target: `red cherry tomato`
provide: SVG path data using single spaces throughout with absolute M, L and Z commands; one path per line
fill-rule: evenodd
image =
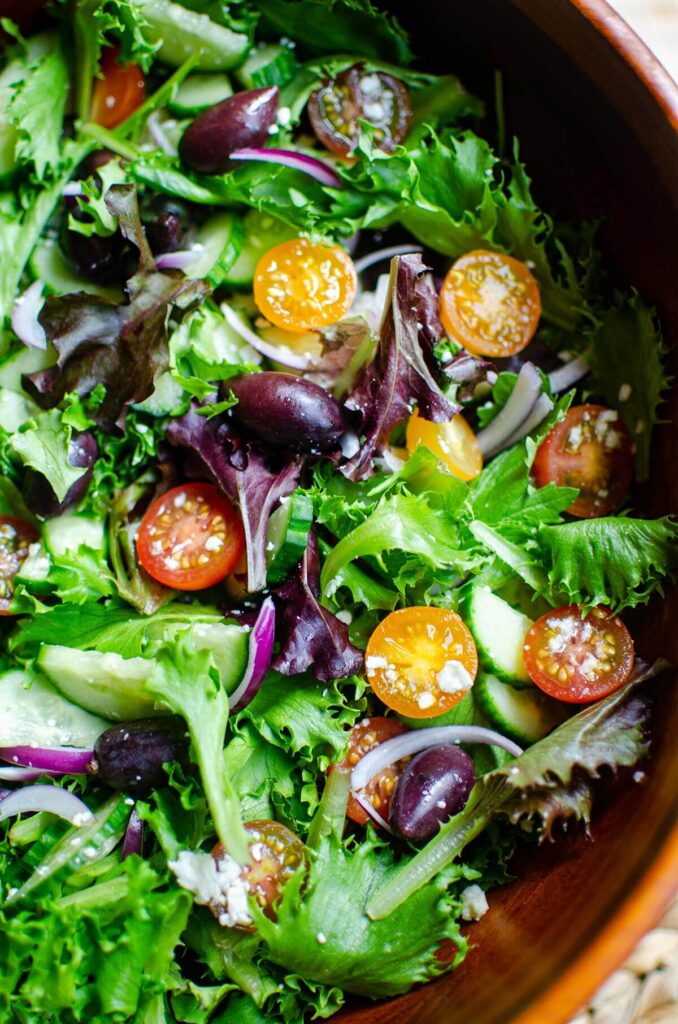
M 228 500 L 214 485 L 207 483 L 184 484 L 168 491 L 153 502 L 142 519 L 137 538 L 137 552 L 140 564 L 154 579 L 171 588 L 192 591 L 206 588 L 223 580 L 236 566 L 245 546 L 244 530 L 239 514 Z
M 355 65 L 325 83 L 311 95 L 307 108 L 312 127 L 318 139 L 328 150 L 344 157 L 350 155 L 357 144 L 360 132 L 359 120 L 364 120 L 375 128 L 374 138 L 377 146 L 385 152 L 392 152 L 406 137 L 412 118 L 412 109 L 407 89 L 401 81 L 386 73 L 368 71 L 359 65 Z
M 621 687 L 631 676 L 634 665 L 634 647 L 633 642 L 623 622 L 603 607 L 596 608 L 583 617 L 581 608 L 576 605 L 569 605 L 545 614 L 532 625 L 526 634 L 524 646 L 524 661 L 529 676 L 537 686 L 550 696 L 568 703 L 588 703 L 606 696 Z
M 616 411 L 597 405 L 587 404 L 571 408 L 562 421 L 554 426 L 539 447 L 532 469 L 535 484 L 541 487 L 553 482 L 560 486 L 579 487 L 579 496 L 567 510 L 572 515 L 582 518 L 589 518 L 607 515 L 617 507 L 627 492 L 631 481 L 633 469 L 633 441 Z
M 145 81 L 143 73 L 137 65 L 132 63 L 120 64 L 117 60 L 119 47 L 110 47 L 103 50 L 101 61 L 101 72 L 103 77 L 95 79 L 93 83 L 90 119 L 106 128 L 111 129 L 122 123 L 141 105 L 145 97 Z
M 36 530 L 28 523 L 19 519 L 4 517 L 0 517 L 0 615 L 6 616 L 12 614 L 9 609 L 14 593 L 14 582 L 17 574 L 28 553 L 29 546 L 39 540 L 39 536 Z
M 348 752 L 338 767 L 352 769 L 365 755 L 385 741 L 409 731 L 395 719 L 381 716 L 377 716 L 359 721 L 350 732 Z M 388 821 L 391 797 L 400 773 L 397 766 L 391 766 L 378 773 L 365 788 L 365 795 L 382 818 Z M 347 809 L 348 818 L 363 826 L 369 819 L 369 815 L 350 794 Z
M 301 840 L 285 826 L 273 820 L 259 820 L 245 824 L 251 861 L 240 870 L 239 880 L 243 882 L 248 893 L 254 897 L 266 916 L 275 919 L 275 905 L 279 899 L 284 885 L 305 861 L 306 849 Z M 226 856 L 223 847 L 219 842 L 212 851 L 212 855 L 218 863 Z M 217 918 L 230 909 L 227 905 L 211 905 L 211 909 Z

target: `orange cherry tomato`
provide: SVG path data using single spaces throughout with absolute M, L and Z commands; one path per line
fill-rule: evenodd
M 8 517 L 0 517 L 0 615 L 5 616 L 13 614 L 9 609 L 14 594 L 15 584 L 15 578 L 28 554 L 29 546 L 39 540 L 39 534 L 30 524 L 22 520 Z
M 312 242 L 305 238 L 297 238 L 277 245 L 259 259 L 254 278 L 254 296 L 256 304 L 263 316 L 272 324 L 285 330 L 302 333 L 330 325 L 341 319 L 353 304 L 357 286 L 357 278 L 351 258 L 340 248 Z
M 537 282 L 526 265 L 513 257 L 485 250 L 474 250 L 459 258 L 449 270 L 440 293 L 441 319 L 447 333 L 472 353 L 499 358 L 514 355 L 526 347 L 536 332 L 541 314 L 541 300 Z
M 272 820 L 259 820 L 245 824 L 251 861 L 241 868 L 238 878 L 243 882 L 248 893 L 254 897 L 266 916 L 275 919 L 275 905 L 279 899 L 284 885 L 304 862 L 306 858 L 306 848 L 300 839 L 284 825 Z M 229 910 L 228 904 L 211 904 L 210 908 L 218 919 Z M 218 843 L 211 853 L 218 864 L 226 856 L 222 844 Z M 238 924 L 247 930 L 247 924 Z
M 397 719 L 377 716 L 359 721 L 352 729 L 349 738 L 349 748 L 347 754 L 338 767 L 352 769 L 365 755 L 385 741 L 408 731 Z M 397 764 L 387 768 L 376 774 L 365 788 L 364 793 L 381 817 L 388 821 L 391 798 L 400 773 Z M 347 816 L 357 824 L 364 825 L 370 818 L 363 808 L 350 794 L 347 807 Z
M 476 647 L 472 635 L 458 614 L 450 610 L 431 607 L 409 607 L 389 613 L 371 636 L 366 649 L 365 664 L 367 677 L 375 694 L 384 704 L 397 712 L 413 718 L 429 718 L 443 714 L 461 701 L 471 688 L 477 672 L 478 662 Z
M 598 606 L 582 618 L 582 609 L 577 605 L 569 605 L 545 614 L 534 623 L 527 632 L 524 645 L 524 661 L 529 676 L 538 687 L 550 696 L 568 703 L 588 703 L 606 696 L 621 687 L 631 676 L 634 665 L 634 647 L 632 639 L 622 621 L 604 608 Z
M 154 579 L 171 588 L 192 591 L 206 588 L 223 580 L 235 567 L 245 547 L 245 536 L 240 516 L 228 499 L 213 485 L 208 483 L 184 484 L 168 491 L 153 502 L 142 519 L 137 538 L 137 552 L 140 564 Z
M 481 472 L 483 464 L 481 451 L 475 435 L 461 414 L 455 415 L 451 421 L 444 423 L 434 423 L 423 419 L 415 409 L 408 422 L 406 429 L 406 443 L 408 451 L 411 455 L 420 444 L 426 446 L 444 463 L 453 475 L 465 481 L 473 479 Z
M 616 411 L 595 404 L 587 404 L 571 408 L 560 422 L 555 425 L 540 445 L 532 467 L 534 483 L 540 488 L 553 481 L 559 486 L 578 487 L 580 492 L 576 500 L 568 507 L 567 512 L 582 519 L 607 515 L 617 507 L 627 492 L 632 479 L 634 446 L 630 434 Z
M 145 81 L 143 73 L 137 65 L 132 63 L 120 64 L 117 59 L 119 52 L 119 47 L 110 47 L 103 50 L 101 61 L 101 72 L 103 77 L 94 79 L 90 115 L 91 120 L 109 129 L 116 127 L 129 117 L 142 103 L 145 97 Z

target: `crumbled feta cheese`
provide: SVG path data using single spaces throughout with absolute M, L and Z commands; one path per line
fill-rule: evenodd
M 174 508 L 178 509 L 183 507 L 187 499 L 187 496 L 185 492 L 182 492 L 175 496 L 173 502 Z
M 71 821 L 74 826 L 79 827 L 91 821 L 94 816 L 88 811 L 83 811 L 75 814 Z
M 335 617 L 341 622 L 346 625 L 350 625 L 353 621 L 353 617 L 351 612 L 347 610 L 341 610 L 337 612 Z
M 632 387 L 627 383 L 623 383 L 619 388 L 618 397 L 618 401 L 623 402 L 628 401 L 632 393 Z
M 437 674 L 436 678 L 439 689 L 444 693 L 457 693 L 470 691 L 473 681 L 469 673 L 460 661 L 456 660 L 448 660 Z
M 433 694 L 427 691 L 418 694 L 417 702 L 420 709 L 424 710 L 434 705 L 435 703 L 435 698 Z
M 211 535 L 205 540 L 204 546 L 205 550 L 212 552 L 220 550 L 224 545 L 224 541 L 221 536 Z
M 369 674 L 379 669 L 384 669 L 388 668 L 388 662 L 385 656 L 378 655 L 370 655 L 365 660 L 365 667 L 368 674 Z
M 289 125 L 291 118 L 291 111 L 289 107 L 280 107 L 277 113 L 277 121 L 279 125 L 284 126 Z
M 484 891 L 477 885 L 472 885 L 465 888 L 461 894 L 462 900 L 462 919 L 466 921 L 477 921 L 481 919 L 489 908 L 488 902 Z
M 219 916 L 220 924 L 231 927 L 237 924 L 247 924 L 251 923 L 248 905 L 248 885 L 241 877 L 241 868 L 235 860 L 226 854 L 217 861 L 208 854 L 201 852 L 184 851 L 180 852 L 177 860 L 169 862 L 168 866 L 175 875 L 180 886 L 193 893 L 196 903 L 203 905 L 213 905 L 225 908 Z
M 325 935 L 321 932 L 318 932 L 316 938 L 318 943 L 321 944 L 325 944 L 327 940 Z

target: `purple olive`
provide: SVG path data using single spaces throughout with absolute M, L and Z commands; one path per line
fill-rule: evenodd
M 112 788 L 139 795 L 166 783 L 168 778 L 163 765 L 173 761 L 184 762 L 187 757 L 189 743 L 186 723 L 179 717 L 159 717 L 148 719 L 142 719 L 111 727 L 98 738 L 94 749 L 96 770 L 100 779 Z
M 441 823 L 460 811 L 465 805 L 475 781 L 475 774 L 471 758 L 457 746 L 445 744 L 429 748 L 419 753 L 406 765 L 393 793 L 390 811 L 390 824 L 398 834 L 407 839 L 417 841 L 427 839 L 436 833 Z
M 144 214 L 145 230 L 147 239 L 152 252 L 157 255 L 168 252 L 173 252 L 182 247 L 189 224 L 189 215 L 185 204 L 167 197 L 157 197 L 150 205 Z
M 279 90 L 275 85 L 238 93 L 219 103 L 198 115 L 182 136 L 179 147 L 180 158 L 192 169 L 205 174 L 219 174 L 227 170 L 230 154 L 237 149 L 260 146 L 267 140 L 269 128 L 273 125 L 277 113 Z
M 89 280 L 103 284 L 115 282 L 121 279 L 122 261 L 126 246 L 125 241 L 119 231 L 110 236 L 102 237 L 95 234 L 89 237 L 68 229 L 66 220 L 60 236 L 61 248 L 76 273 Z M 70 210 L 75 218 L 84 220 L 88 217 L 79 210 Z
M 340 404 L 319 385 L 288 373 L 265 371 L 245 375 L 226 385 L 226 390 L 232 391 L 238 402 L 230 412 L 235 423 L 256 435 L 259 439 L 273 445 L 290 448 L 302 453 L 320 453 L 334 450 L 347 426 L 344 412 Z
M 27 506 L 36 515 L 42 518 L 50 518 L 61 514 L 70 507 L 76 504 L 84 497 L 90 482 L 98 452 L 96 440 L 90 432 L 81 432 L 71 437 L 68 460 L 71 466 L 78 468 L 85 468 L 86 472 L 73 484 L 60 503 L 48 479 L 42 473 L 30 468 L 25 473 L 23 495 Z

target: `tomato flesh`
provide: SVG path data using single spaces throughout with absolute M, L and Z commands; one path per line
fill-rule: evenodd
M 475 643 L 471 634 L 459 615 L 447 609 L 415 606 L 398 610 L 387 615 L 371 636 L 367 646 L 365 659 L 366 675 L 375 695 L 388 707 L 411 718 L 428 718 L 443 714 L 461 701 L 471 688 L 477 672 L 478 661 Z
M 535 334 L 541 314 L 541 299 L 537 282 L 526 265 L 510 256 L 485 250 L 474 250 L 459 258 L 449 270 L 440 293 L 441 319 L 447 333 L 472 353 L 498 358 L 514 355 L 525 348 Z
M 291 332 L 303 333 L 327 326 L 338 321 L 347 313 L 353 302 L 357 287 L 357 278 L 350 256 L 338 247 L 314 243 L 305 238 L 297 238 L 273 247 L 259 261 L 254 276 L 254 296 L 257 307 L 265 318 L 275 326 Z
M 0 517 L 0 615 L 11 615 L 10 607 L 14 592 L 14 580 L 29 552 L 29 546 L 39 540 L 39 536 L 36 530 L 28 523 L 22 520 L 8 517 Z
M 562 421 L 554 426 L 539 447 L 532 469 L 535 484 L 541 487 L 553 482 L 560 486 L 578 487 L 580 494 L 567 510 L 569 514 L 582 518 L 589 518 L 607 515 L 617 507 L 627 492 L 632 479 L 634 446 L 630 434 L 616 411 L 594 404 L 571 407 Z
M 191 591 L 203 589 L 223 580 L 237 564 L 245 547 L 244 531 L 239 514 L 225 496 L 213 484 L 198 483 L 179 486 L 168 491 L 153 502 L 142 519 L 137 538 L 137 552 L 140 564 L 158 582 L 175 589 Z
M 352 769 L 365 755 L 385 741 L 408 731 L 397 719 L 380 716 L 360 720 L 352 729 L 349 738 L 349 748 L 347 754 L 338 767 Z M 393 765 L 376 774 L 362 792 L 382 818 L 388 820 L 391 798 L 400 774 L 399 765 Z M 369 815 L 351 794 L 348 801 L 347 816 L 357 824 L 364 825 L 370 820 Z
M 325 83 L 311 95 L 307 107 L 310 121 L 317 138 L 328 150 L 344 157 L 349 156 L 357 145 L 360 133 L 360 119 L 368 122 L 374 129 L 374 142 L 379 149 L 390 153 L 406 138 L 412 118 L 412 109 L 408 92 L 402 81 L 386 73 L 367 71 L 359 65 L 355 65 Z
M 408 452 L 412 454 L 420 444 L 429 448 L 447 467 L 453 475 L 464 481 L 474 479 L 481 472 L 483 463 L 480 448 L 475 435 L 461 414 L 456 415 L 452 420 L 446 423 L 434 423 L 423 419 L 415 409 L 407 424 L 406 433 L 406 443 Z
M 545 614 L 532 625 L 526 634 L 524 648 L 524 661 L 529 676 L 537 686 L 550 696 L 568 703 L 588 703 L 606 696 L 621 687 L 631 676 L 634 665 L 634 645 L 629 633 L 622 621 L 603 607 L 595 608 L 583 617 L 579 605 L 569 605 Z
M 91 120 L 110 130 L 125 121 L 142 103 L 145 97 L 145 81 L 143 73 L 137 65 L 132 63 L 118 64 L 119 47 L 109 47 L 102 52 L 101 67 L 102 77 L 94 80 L 90 113 Z
M 241 868 L 238 878 L 245 888 L 248 894 L 254 897 L 266 916 L 275 919 L 275 906 L 286 883 L 306 860 L 306 849 L 301 840 L 285 826 L 273 820 L 260 820 L 245 823 L 251 862 Z M 212 855 L 219 864 L 226 856 L 223 846 L 219 842 L 212 851 Z M 211 905 L 211 909 L 218 919 L 230 909 L 227 904 Z M 246 923 L 237 926 L 247 928 Z

